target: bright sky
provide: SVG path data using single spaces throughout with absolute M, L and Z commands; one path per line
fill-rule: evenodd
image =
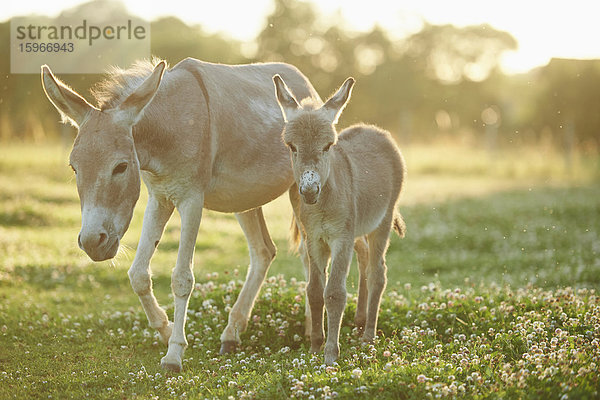
M 356 30 L 368 30 L 375 24 L 379 24 L 397 38 L 419 30 L 423 20 L 436 24 L 450 23 L 459 26 L 488 23 L 495 28 L 510 32 L 519 41 L 519 49 L 505 55 L 501 65 L 506 73 L 523 72 L 537 66 L 546 64 L 552 57 L 575 58 L 600 58 L 600 25 L 597 21 L 599 6 L 595 0 L 546 1 L 536 0 L 505 0 L 501 1 L 465 0 L 375 0 L 362 1 L 341 0 L 311 0 L 326 17 L 339 12 L 347 22 L 345 27 Z M 206 1 L 172 0 L 152 2 L 148 0 L 123 0 L 130 12 L 150 20 L 166 15 L 174 15 L 190 24 L 200 24 L 209 32 L 223 32 L 232 37 L 243 40 L 252 40 L 264 25 L 266 16 L 273 10 L 273 0 L 220 0 Z M 40 14 L 55 16 L 62 10 L 80 4 L 82 0 L 8 0 L 4 0 L 0 12 L 0 20 L 5 20 L 15 15 Z

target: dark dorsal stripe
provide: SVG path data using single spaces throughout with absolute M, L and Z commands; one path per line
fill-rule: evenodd
M 211 124 L 210 103 L 210 99 L 208 91 L 203 80 L 202 76 L 198 70 L 194 68 L 184 68 L 193 75 L 199 85 L 204 97 L 206 104 L 207 119 L 206 134 L 210 134 Z

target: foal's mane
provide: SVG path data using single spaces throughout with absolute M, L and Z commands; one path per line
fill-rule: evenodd
M 124 69 L 114 66 L 108 69 L 106 79 L 97 83 L 90 91 L 96 100 L 100 109 L 103 110 L 114 108 L 128 97 L 152 72 L 157 64 L 161 62 L 161 59 L 154 57 L 151 61 L 146 59 L 136 61 L 131 67 Z

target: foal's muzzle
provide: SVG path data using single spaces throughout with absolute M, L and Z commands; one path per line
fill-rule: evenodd
M 316 171 L 308 170 L 303 173 L 300 178 L 300 181 L 298 185 L 300 194 L 304 202 L 308 204 L 315 204 L 318 200 L 319 195 L 321 191 L 321 180 L 319 175 Z

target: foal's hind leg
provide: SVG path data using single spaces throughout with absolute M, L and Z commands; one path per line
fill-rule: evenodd
M 167 344 L 172 332 L 172 323 L 169 323 L 167 315 L 164 310 L 160 308 L 154 295 L 152 289 L 152 283 L 150 269 L 150 260 L 163 233 L 164 227 L 172 214 L 174 208 L 172 204 L 164 199 L 159 199 L 155 196 L 151 194 L 149 198 L 144 217 L 142 231 L 134 260 L 128 273 L 132 287 L 138 295 L 151 327 L 158 330 L 162 343 Z
M 367 284 L 368 288 L 367 317 L 362 340 L 366 342 L 372 341 L 376 334 L 377 322 L 379 309 L 381 298 L 387 282 L 387 267 L 385 263 L 385 255 L 389 242 L 389 235 L 391 227 L 391 217 L 388 223 L 383 223 L 374 231 L 368 235 L 369 255 L 369 261 L 367 269 Z
M 355 326 L 358 328 L 361 335 L 365 326 L 367 311 L 368 289 L 367 284 L 367 277 L 366 273 L 369 259 L 369 247 L 366 239 L 363 235 L 355 240 L 354 247 L 357 257 L 359 273 L 359 279 L 358 298 L 356 311 L 354 321 Z
M 240 214 L 236 214 L 239 223 L 247 239 L 250 257 L 250 263 L 244 285 L 235 304 L 230 311 L 228 323 L 221 336 L 221 354 L 235 350 L 236 345 L 241 343 L 240 334 L 246 329 L 249 317 L 258 294 L 270 265 L 276 254 L 276 248 L 269 235 L 261 208 L 257 208 Z

